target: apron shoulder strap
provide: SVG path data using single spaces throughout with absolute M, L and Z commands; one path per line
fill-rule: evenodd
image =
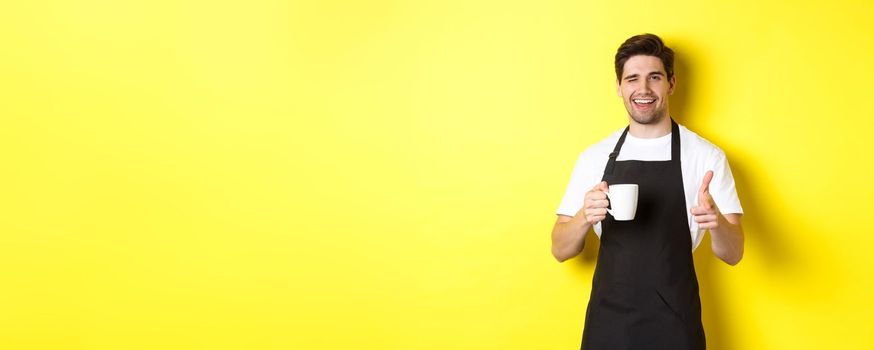
M 612 175 L 615 165 L 615 161 L 620 151 L 621 147 L 624 143 L 626 136 L 629 130 L 630 126 L 626 127 L 615 146 L 613 151 L 609 155 L 608 162 L 605 169 L 605 175 Z
M 672 131 L 671 160 L 676 163 L 680 163 L 680 134 L 679 130 L 678 125 L 673 119 L 671 119 L 672 125 Z

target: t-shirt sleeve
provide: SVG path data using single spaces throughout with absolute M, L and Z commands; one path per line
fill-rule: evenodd
M 583 203 L 586 192 L 596 184 L 591 178 L 592 168 L 593 164 L 589 159 L 587 152 L 581 152 L 576 162 L 564 195 L 557 210 L 557 214 L 571 216 L 575 216 L 578 211 L 583 207 Z
M 714 174 L 709 187 L 712 198 L 722 214 L 727 214 L 731 213 L 742 214 L 743 212 L 736 190 L 735 181 L 726 157 L 724 152 L 716 148 L 714 156 L 710 157 L 711 160 L 707 170 L 713 170 Z

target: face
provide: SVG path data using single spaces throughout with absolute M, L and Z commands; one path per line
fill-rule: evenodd
M 664 67 L 660 59 L 654 56 L 638 55 L 629 58 L 625 63 L 621 80 L 617 82 L 617 94 L 623 98 L 624 105 L 630 116 L 637 124 L 656 124 L 668 115 L 668 96 L 672 94 L 675 84 L 675 76 L 668 81 Z

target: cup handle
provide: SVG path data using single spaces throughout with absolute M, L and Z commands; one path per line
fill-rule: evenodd
M 615 217 L 612 210 L 609 208 L 605 208 L 610 215 Z M 607 197 L 609 203 L 610 199 L 610 195 L 609 192 L 604 192 Z

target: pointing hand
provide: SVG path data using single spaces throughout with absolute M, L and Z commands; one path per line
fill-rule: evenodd
M 709 192 L 709 185 L 713 176 L 713 171 L 709 170 L 705 175 L 701 186 L 697 195 L 697 205 L 690 210 L 693 215 L 694 219 L 698 224 L 701 229 L 713 229 L 719 227 L 719 218 L 721 215 Z

